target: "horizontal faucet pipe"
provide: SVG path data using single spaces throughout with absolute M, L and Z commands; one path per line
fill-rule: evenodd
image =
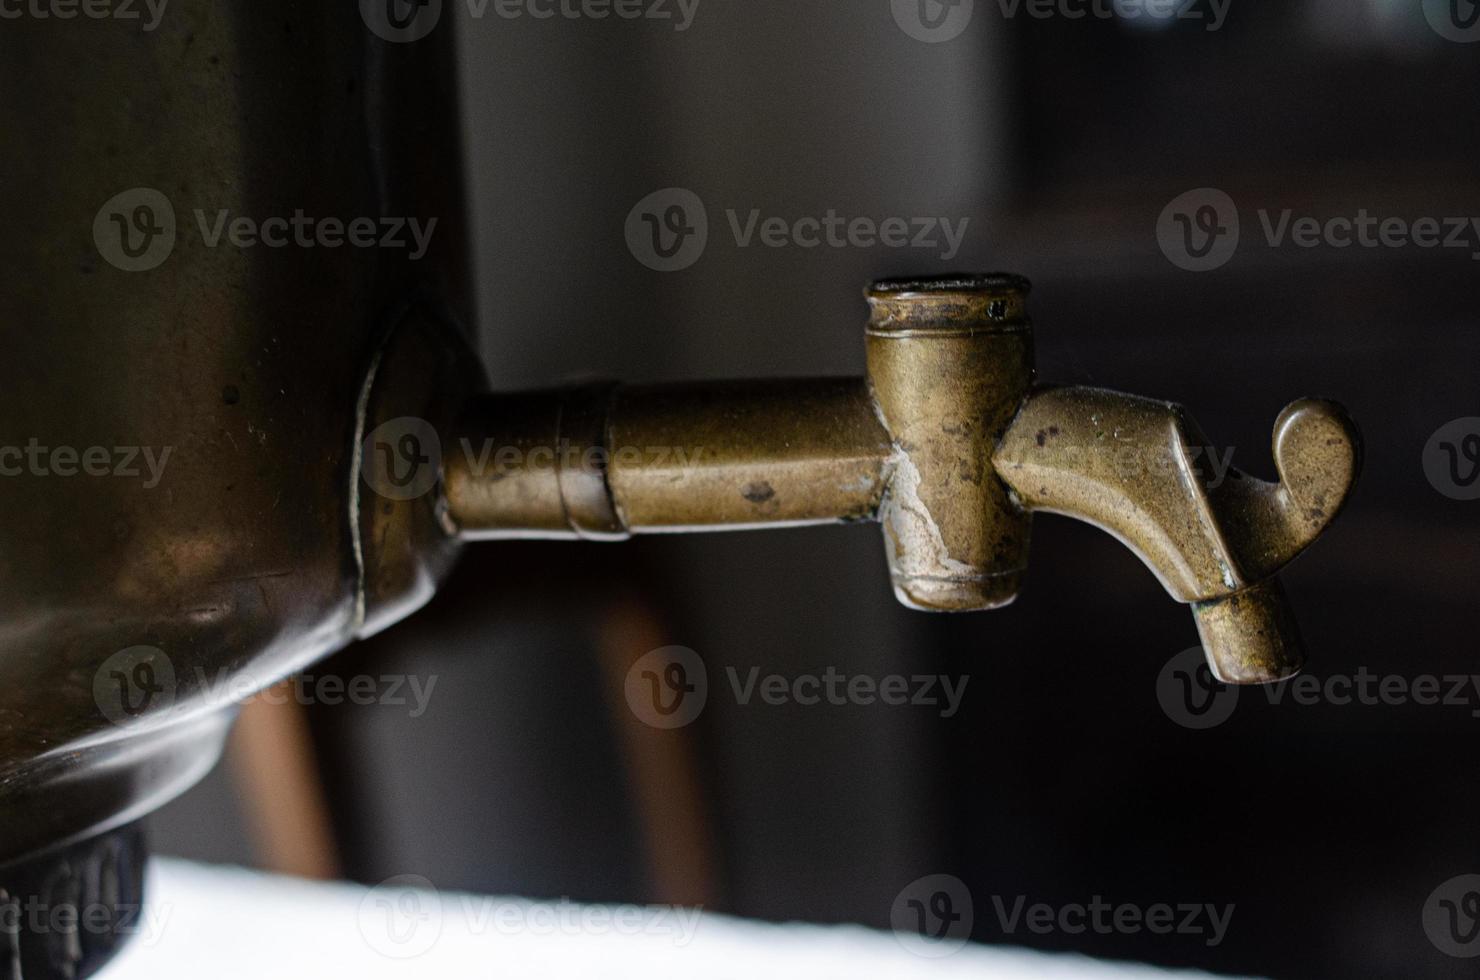
M 635 534 L 808 525 L 875 518 L 885 487 L 893 443 L 876 416 L 862 378 L 823 378 L 637 386 L 596 385 L 559 391 L 479 397 L 465 412 L 444 455 L 444 483 L 449 515 L 462 537 L 473 540 L 523 537 L 616 540 Z

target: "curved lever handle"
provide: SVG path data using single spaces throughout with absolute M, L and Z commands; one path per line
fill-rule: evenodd
M 1342 509 L 1359 475 L 1361 464 L 1361 440 L 1356 426 L 1343 407 L 1331 401 L 1306 398 L 1291 403 L 1280 414 L 1273 429 L 1272 450 L 1280 482 L 1271 484 L 1242 475 L 1209 490 L 1212 505 L 1229 527 L 1242 530 L 1229 541 L 1245 573 L 1254 578 L 1265 578 L 1295 558 L 1319 536 Z
M 1360 469 L 1360 439 L 1354 424 L 1338 404 L 1311 399 L 1296 400 L 1281 413 L 1274 429 L 1274 454 L 1281 482 L 1264 482 L 1233 469 L 1222 475 L 1207 472 L 1206 460 L 1216 457 L 1207 438 L 1179 405 L 1097 389 L 1048 387 L 1034 390 L 998 445 L 992 461 L 1023 507 L 1073 516 L 1110 531 L 1140 555 L 1174 597 L 1185 603 L 1211 599 L 1243 589 L 1272 575 L 1312 543 L 1341 509 Z
M 1284 409 L 1274 425 L 1273 454 L 1283 485 L 1294 503 L 1301 508 L 1306 519 L 1324 526 L 1342 506 L 1358 475 L 1361 461 L 1360 436 L 1355 423 L 1340 404 L 1325 400 L 1307 398 L 1294 401 Z
M 1298 671 L 1304 659 L 1298 630 L 1276 573 L 1316 540 L 1344 506 L 1360 472 L 1362 458 L 1360 432 L 1343 407 L 1334 402 L 1306 398 L 1290 403 L 1275 421 L 1271 446 L 1279 481 L 1272 484 L 1234 472 L 1239 477 L 1209 489 L 1211 510 L 1228 530 L 1225 538 L 1243 575 L 1256 579 L 1256 583 L 1228 596 L 1193 604 L 1194 616 L 1211 669 L 1220 680 L 1232 683 L 1260 683 L 1287 677 Z
M 1343 507 L 1361 467 L 1360 435 L 1343 408 L 1331 402 L 1303 398 L 1286 407 L 1274 424 L 1273 449 L 1280 482 L 1264 482 L 1232 469 L 1221 475 L 1205 473 L 1199 459 L 1214 455 L 1206 437 L 1180 406 L 1096 389 L 1042 387 L 1029 396 L 992 456 L 998 474 L 1024 508 L 1060 513 L 1090 522 L 1112 533 L 1145 561 L 1173 597 L 1192 605 L 1212 668 L 1221 679 L 1239 682 L 1269 681 L 1296 672 L 1301 660 L 1299 637 L 1274 574 L 1313 542 Z

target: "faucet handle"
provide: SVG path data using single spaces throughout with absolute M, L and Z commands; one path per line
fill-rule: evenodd
M 1359 474 L 1362 460 L 1360 432 L 1343 407 L 1332 401 L 1304 398 L 1287 405 L 1274 424 L 1272 450 L 1279 481 L 1271 484 L 1231 470 L 1236 478 L 1208 488 L 1209 503 L 1220 524 L 1227 529 L 1225 539 L 1244 577 L 1256 579 L 1256 583 L 1233 594 L 1191 604 L 1209 666 L 1218 679 L 1230 683 L 1263 683 L 1291 676 L 1301 668 L 1303 653 L 1299 632 L 1276 573 L 1316 540 L 1343 507 Z
M 1286 406 L 1274 424 L 1272 450 L 1279 481 L 1271 484 L 1232 470 L 1231 479 L 1206 487 L 1211 507 L 1229 530 L 1228 544 L 1244 575 L 1253 579 L 1267 578 L 1295 558 L 1319 536 L 1342 509 L 1359 475 L 1362 458 L 1360 433 L 1343 406 L 1328 400 L 1301 398 Z
M 1361 467 L 1360 436 L 1341 406 L 1317 399 L 1300 399 L 1284 409 L 1274 427 L 1273 450 L 1280 481 L 1266 482 L 1231 469 L 1221 481 L 1195 464 L 1210 442 L 1180 405 L 1090 388 L 1040 387 L 1025 402 L 993 454 L 994 467 L 1021 507 L 1072 516 L 1108 530 L 1143 558 L 1175 600 L 1191 604 L 1211 667 L 1220 680 L 1239 683 L 1269 682 L 1297 673 L 1303 659 L 1299 637 L 1276 574 L 1319 536 L 1345 503 Z
M 1273 453 L 1282 483 L 1293 501 L 1304 510 L 1304 518 L 1323 527 L 1343 505 L 1359 474 L 1361 462 L 1360 435 L 1355 423 L 1338 402 L 1304 397 L 1289 404 L 1276 420 L 1273 438 Z

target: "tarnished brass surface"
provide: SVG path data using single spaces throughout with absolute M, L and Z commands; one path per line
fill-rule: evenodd
M 899 280 L 877 283 L 867 293 L 872 313 L 866 333 L 868 377 L 876 408 L 894 443 L 890 481 L 877 516 L 883 527 L 888 562 L 896 597 L 911 608 L 945 611 L 987 610 L 1013 601 L 1028 557 L 1030 520 L 995 474 L 990 456 L 1033 381 L 1032 329 L 1024 311 L 1027 282 L 1010 276 L 985 276 L 940 282 Z
M 1032 511 L 1047 511 L 1081 519 L 1111 532 L 1143 559 L 1174 599 L 1191 605 L 1213 672 L 1228 682 L 1266 682 L 1294 674 L 1303 660 L 1298 632 L 1275 573 L 1318 537 L 1340 510 L 1360 470 L 1357 429 L 1337 404 L 1309 399 L 1292 402 L 1275 424 L 1274 454 L 1281 481 L 1269 484 L 1231 469 L 1215 481 L 1199 467 L 1212 445 L 1177 405 L 1095 389 L 1034 387 L 1031 326 L 1025 312 L 1027 281 L 1007 274 L 880 282 L 868 291 L 867 378 L 697 384 L 632 389 L 611 386 L 478 399 L 455 429 L 459 448 L 444 461 L 449 520 L 465 539 L 531 536 L 617 540 L 633 534 L 870 519 L 882 524 L 895 594 L 913 608 L 948 611 L 994 608 L 1014 600 L 1027 559 Z
M 6 18 L 0 33 L 0 318 L 6 343 L 0 365 L 0 447 L 104 448 L 110 465 L 130 446 L 135 476 L 19 472 L 0 479 L 0 862 L 135 819 L 188 787 L 213 765 L 243 686 L 262 687 L 345 644 L 361 631 L 362 590 L 351 515 L 357 405 L 369 366 L 391 325 L 424 308 L 454 322 L 468 319 L 450 36 L 394 45 L 370 36 L 355 4 L 173 0 L 154 31 L 125 19 Z M 197 222 L 293 216 L 296 209 L 316 219 L 439 218 L 426 255 L 411 263 L 404 248 L 234 246 L 226 236 L 211 245 Z M 93 231 L 106 202 L 135 188 L 149 188 L 173 204 L 174 248 L 156 268 L 128 272 L 103 259 Z M 136 714 L 108 716 L 99 702 L 135 675 L 107 667 L 113 656 L 139 646 L 158 650 L 147 677 L 159 692 L 132 689 Z M 140 447 L 169 457 L 153 483 Z
M 1303 649 L 1298 628 L 1278 576 L 1273 576 L 1241 590 L 1215 599 L 1193 602 L 1192 608 L 1205 655 L 1215 676 L 1226 683 L 1263 683 L 1292 676 L 1302 667 Z
M 1227 594 L 1273 574 L 1313 541 L 1339 511 L 1357 474 L 1357 433 L 1339 405 L 1304 399 L 1289 406 L 1275 425 L 1275 461 L 1282 481 L 1272 485 L 1232 469 L 1212 488 L 1206 464 L 1212 445 L 1178 405 L 1089 388 L 1044 388 L 1034 392 L 994 454 L 995 465 L 1025 507 L 1082 518 L 1108 530 L 1137 551 L 1176 600 L 1190 602 Z
M 449 430 L 463 404 L 486 386 L 480 366 L 462 334 L 424 310 L 413 309 L 395 323 L 372 358 L 363 382 L 355 438 L 359 459 L 346 479 L 352 531 L 351 542 L 357 580 L 353 626 L 355 638 L 367 637 L 401 620 L 428 602 L 457 556 L 456 540 L 450 536 L 446 501 L 439 493 L 378 493 L 376 489 L 394 490 L 368 478 L 384 460 L 366 460 L 364 455 L 386 449 L 396 451 L 405 436 Z M 407 420 L 415 420 L 415 432 L 408 429 Z
M 1179 406 L 1096 389 L 1047 387 L 1033 393 L 994 454 L 995 467 L 1025 507 L 1076 517 L 1108 530 L 1145 561 L 1175 600 L 1192 603 L 1211 667 L 1220 679 L 1232 682 L 1268 681 L 1295 674 L 1302 661 L 1299 639 L 1274 574 L 1317 538 L 1342 507 L 1360 468 L 1359 436 L 1343 409 L 1333 403 L 1304 399 L 1287 406 L 1274 427 L 1274 457 L 1281 481 L 1273 485 L 1232 469 L 1215 484 L 1203 469 L 1212 445 Z
M 635 533 L 809 524 L 866 519 L 877 508 L 889 446 L 888 436 L 873 417 L 864 385 L 856 379 L 806 379 L 636 388 L 618 391 L 608 429 L 613 450 L 610 483 L 613 501 L 625 527 Z
M 877 512 L 891 453 L 890 439 L 875 417 L 865 385 L 859 379 L 800 379 L 620 388 L 602 387 L 481 398 L 464 417 L 445 461 L 445 483 L 451 516 L 466 538 L 522 537 L 614 539 L 634 534 L 799 525 L 869 519 Z

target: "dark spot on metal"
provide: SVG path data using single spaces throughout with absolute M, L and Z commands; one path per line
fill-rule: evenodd
M 772 499 L 775 495 L 775 490 L 769 483 L 762 481 L 746 485 L 741 492 L 743 497 L 753 504 L 762 504 Z
M 1039 430 L 1036 434 L 1035 439 L 1036 443 L 1039 447 L 1043 447 L 1046 442 L 1047 434 L 1045 430 Z
M 226 385 L 222 391 L 222 399 L 225 404 L 230 405 L 236 405 L 240 400 L 240 392 L 236 385 Z

